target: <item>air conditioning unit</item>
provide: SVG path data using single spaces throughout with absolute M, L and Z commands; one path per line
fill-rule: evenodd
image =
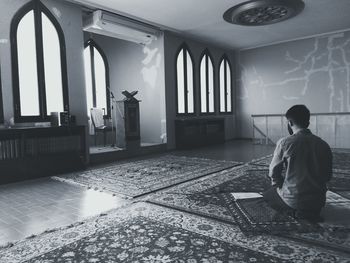
M 142 44 L 149 44 L 160 35 L 160 30 L 137 21 L 121 16 L 109 13 L 101 10 L 97 10 L 92 13 L 88 18 L 84 20 L 83 30 L 94 33 L 108 36 Z

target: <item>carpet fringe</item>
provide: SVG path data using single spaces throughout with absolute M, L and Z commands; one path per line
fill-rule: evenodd
M 118 194 L 114 192 L 112 192 L 105 188 L 101 188 L 94 186 L 96 187 L 89 185 L 85 185 L 81 183 L 61 177 L 57 176 L 51 176 L 50 178 L 54 180 L 55 180 L 72 185 L 79 186 L 89 190 L 92 190 L 110 194 L 113 196 L 123 198 L 121 199 L 129 200 L 134 198 L 122 194 Z
M 88 185 L 86 185 L 70 180 L 66 179 L 62 177 L 56 176 L 51 176 L 50 178 L 54 180 L 56 180 L 62 182 L 67 183 L 71 185 L 79 186 L 87 189 L 92 189 L 92 186 Z

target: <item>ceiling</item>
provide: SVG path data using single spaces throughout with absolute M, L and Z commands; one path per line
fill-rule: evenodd
M 275 24 L 263 26 L 256 26 L 252 27 L 229 24 L 223 20 L 223 13 L 229 8 L 240 3 L 245 2 L 245 0 L 65 0 L 73 2 L 92 8 L 97 8 L 106 10 L 131 17 L 184 35 L 204 42 L 208 42 L 229 49 L 245 49 L 298 39 L 321 34 L 343 30 L 350 29 L 350 0 L 304 0 L 305 4 L 305 9 L 297 16 L 288 20 Z

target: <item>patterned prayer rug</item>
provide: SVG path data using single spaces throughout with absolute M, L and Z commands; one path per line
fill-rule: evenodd
M 235 200 L 230 193 L 222 194 L 223 201 L 238 225 L 244 233 L 249 234 L 268 233 L 272 234 L 275 233 L 277 234 L 295 232 L 313 232 L 317 230 L 317 226 L 305 222 L 301 223 L 296 220 L 292 217 L 278 212 L 270 207 L 262 198 L 239 199 Z
M 292 232 L 284 235 L 290 239 L 296 240 L 310 244 L 332 248 L 341 251 L 343 251 L 350 254 L 350 220 L 349 222 L 350 214 L 350 201 L 343 199 L 338 198 L 338 200 L 333 202 L 332 200 L 328 201 L 325 208 L 323 210 L 322 215 L 326 220 L 318 225 L 322 226 L 316 231 L 308 233 L 302 233 Z
M 334 232 L 333 223 L 322 228 L 314 227 L 308 229 L 309 225 L 307 224 L 300 225 L 300 223 L 289 217 L 284 217 L 275 213 L 274 210 L 261 206 L 254 205 L 247 209 L 250 214 L 246 213 L 245 224 L 239 224 L 239 220 L 243 218 L 242 214 L 237 213 L 239 207 L 232 207 L 232 202 L 224 202 L 221 196 L 234 192 L 262 192 L 266 190 L 270 187 L 269 180 L 266 178 L 268 171 L 267 169 L 253 169 L 257 166 L 244 165 L 244 166 L 229 169 L 195 181 L 176 186 L 161 193 L 157 193 L 152 195 L 147 198 L 148 202 L 153 203 L 213 219 L 232 224 L 238 224 L 245 232 L 249 234 L 269 231 L 281 234 L 286 235 L 286 231 L 292 230 L 288 234 L 295 234 L 306 231 L 310 232 L 297 237 L 305 242 L 309 242 L 324 246 L 333 246 L 337 247 L 341 250 L 349 251 L 350 235 L 344 235 L 349 227 L 335 224 L 341 230 Z M 327 204 L 344 205 L 350 212 L 350 200 L 328 190 L 327 195 Z M 234 212 L 241 217 L 233 216 Z M 328 236 L 334 236 L 330 240 Z M 251 219 L 250 223 L 246 219 Z M 262 226 L 261 228 L 253 226 Z
M 343 253 L 326 248 L 318 247 L 279 237 L 263 235 L 248 237 L 244 236 L 237 227 L 172 210 L 144 203 L 137 203 L 127 208 L 114 211 L 105 216 L 88 220 L 83 224 L 49 233 L 43 234 L 20 242 L 9 248 L 0 250 L 0 262 L 12 263 L 17 262 L 150 262 L 185 262 L 189 263 L 198 262 L 316 262 L 348 262 L 348 254 Z
M 251 169 L 255 167 L 245 165 L 238 167 L 232 168 L 210 175 L 209 177 L 200 179 L 176 186 L 161 192 L 153 194 L 145 199 L 149 202 L 197 214 L 203 216 L 216 219 L 230 223 L 235 223 L 234 219 L 230 214 L 226 206 L 221 200 L 220 195 L 225 192 L 233 192 L 237 189 L 237 192 L 252 192 L 253 189 L 258 189 L 256 192 L 264 191 L 265 187 L 267 190 L 269 185 L 266 178 L 262 178 L 255 170 L 251 172 Z M 247 183 L 249 180 L 253 180 L 256 184 L 256 188 L 253 188 L 255 184 Z M 243 184 L 245 188 L 243 191 L 241 187 Z
M 268 170 L 259 168 L 253 165 L 246 165 L 229 169 L 213 174 L 206 178 L 204 178 L 173 187 L 164 191 L 152 195 L 146 198 L 147 201 L 153 203 L 194 213 L 203 216 L 218 219 L 230 223 L 236 222 L 230 213 L 228 208 L 221 198 L 222 193 L 243 192 L 256 192 L 261 193 L 270 188 L 270 180 L 267 178 Z M 328 191 L 327 196 L 327 202 L 343 202 L 348 200 L 332 192 Z
M 307 233 L 295 232 L 284 235 L 287 239 L 294 240 L 323 247 L 329 248 L 346 253 L 350 254 L 350 228 L 338 227 L 331 227 L 327 228 L 320 228 L 316 231 L 310 232 L 312 233 Z
M 107 167 L 93 169 L 61 176 L 54 176 L 53 179 L 59 180 L 84 186 L 96 189 L 104 190 L 116 194 L 125 195 L 131 197 L 135 197 L 171 186 L 177 184 L 214 173 L 235 166 L 243 164 L 239 162 L 230 161 L 212 160 L 200 158 L 167 155 L 159 157 L 134 161 L 129 161 L 117 163 Z
M 333 170 L 334 172 L 339 173 L 350 174 L 350 151 L 343 150 L 337 149 L 332 149 L 333 155 Z M 267 156 L 251 161 L 250 164 L 258 165 L 263 166 L 269 166 L 271 162 L 272 158 L 272 155 L 267 155 Z
M 312 224 L 304 221 L 302 223 L 289 216 L 277 212 L 266 204 L 261 198 L 241 199 L 234 200 L 231 194 L 225 193 L 222 197 L 228 208 L 235 219 L 237 224 L 244 233 L 251 234 L 265 233 L 278 235 L 308 243 L 327 247 L 331 247 L 335 249 L 346 253 L 350 253 L 350 231 L 349 222 L 345 219 L 340 219 L 344 217 L 350 218 L 350 202 L 341 198 L 335 198 L 334 194 L 328 198 L 328 203 L 324 211 L 325 223 L 317 224 Z M 338 222 L 335 222 L 326 214 L 330 212 L 337 212 Z

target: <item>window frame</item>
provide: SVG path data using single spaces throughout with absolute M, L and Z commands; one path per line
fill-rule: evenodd
M 175 85 L 176 89 L 175 90 L 176 116 L 194 116 L 196 113 L 196 104 L 195 75 L 195 64 L 193 55 L 191 51 L 186 43 L 183 43 L 178 49 L 175 56 Z M 185 52 L 183 52 L 184 70 L 184 96 L 185 112 L 183 113 L 179 113 L 178 104 L 178 80 L 177 75 L 178 77 L 177 63 L 179 55 L 182 50 Z M 187 58 L 186 53 L 187 51 L 191 59 L 192 65 L 192 69 L 193 89 L 193 113 L 189 113 L 188 110 L 188 93 L 187 72 Z
M 64 109 L 62 110 L 69 112 L 68 78 L 67 73 L 66 48 L 64 33 L 58 21 L 48 8 L 38 0 L 32 0 L 17 11 L 11 22 L 10 36 L 11 46 L 12 72 L 14 115 L 15 122 L 45 122 L 50 121 L 50 117 L 47 112 L 46 97 L 45 71 L 43 43 L 42 13 L 47 17 L 55 28 L 59 39 L 61 66 L 63 105 Z M 39 116 L 23 116 L 21 115 L 19 79 L 18 60 L 17 35 L 18 26 L 23 17 L 33 9 L 35 32 L 37 67 L 36 71 L 38 79 L 39 112 Z
M 216 102 L 215 89 L 216 91 L 215 82 L 215 74 L 216 70 L 213 57 L 208 49 L 205 49 L 202 53 L 200 57 L 199 64 L 199 93 L 199 109 L 200 115 L 215 115 L 216 113 Z M 207 112 L 202 112 L 201 109 L 202 103 L 202 99 L 201 94 L 202 96 L 201 79 L 201 69 L 202 61 L 205 57 L 206 58 L 205 63 L 205 71 L 206 87 L 206 91 L 207 95 L 206 100 Z M 213 68 L 213 103 L 214 103 L 213 107 L 214 111 L 213 112 L 209 112 L 209 65 L 209 60 L 210 58 Z
M 108 62 L 107 57 L 100 46 L 92 39 L 90 38 L 85 42 L 84 47 L 84 51 L 89 45 L 91 57 L 91 71 L 92 85 L 93 95 L 92 93 L 93 101 L 93 107 L 96 107 L 96 81 L 95 72 L 94 53 L 93 48 L 96 48 L 99 53 L 101 56 L 104 62 L 105 68 L 106 88 L 106 100 L 107 114 L 104 114 L 104 118 L 107 119 L 111 117 L 110 97 L 110 93 L 108 89 L 110 87 L 109 72 L 109 66 Z
M 231 62 L 226 54 L 224 54 L 220 60 L 219 67 L 218 66 L 219 86 L 219 90 L 218 88 L 219 96 L 219 114 L 223 115 L 232 114 L 233 112 L 233 81 L 232 66 Z M 221 88 L 220 71 L 222 63 L 224 63 L 224 87 L 226 95 L 225 98 L 225 111 L 223 112 L 221 112 L 221 102 L 220 98 L 221 94 Z M 229 88 L 231 89 L 231 94 L 230 98 L 231 102 L 231 109 L 228 110 L 227 107 L 227 98 L 228 100 L 227 91 L 227 75 L 226 60 L 229 66 L 229 70 L 231 78 L 231 84 Z

